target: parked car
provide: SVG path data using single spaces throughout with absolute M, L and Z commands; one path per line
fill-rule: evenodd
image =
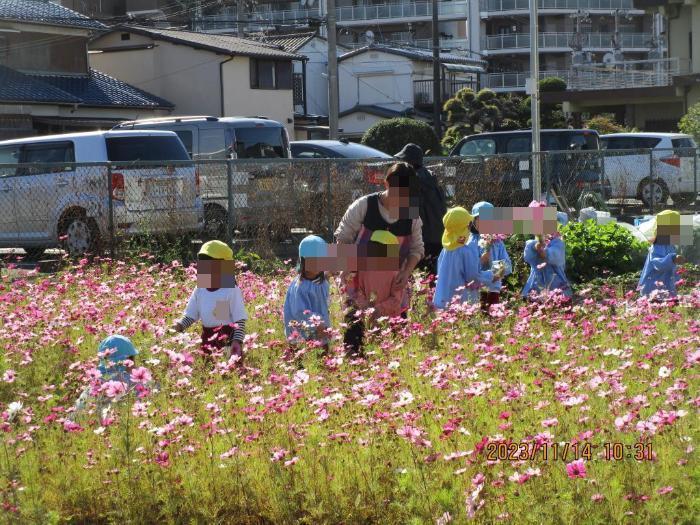
M 123 235 L 196 231 L 203 226 L 203 207 L 199 192 L 198 176 L 182 143 L 175 133 L 167 131 L 116 130 L 34 137 L 0 142 L 0 247 L 22 247 L 30 256 L 38 256 L 47 248 L 61 245 L 72 255 L 98 251 L 102 240 L 109 236 L 109 209 L 108 162 L 112 165 L 111 179 L 114 234 Z M 88 165 L 80 163 L 101 163 Z
M 290 143 L 292 158 L 341 158 L 364 159 L 391 159 L 391 156 L 379 150 L 364 145 L 343 140 L 308 140 L 304 141 L 295 141 Z
M 115 129 L 152 129 L 173 131 L 178 135 L 193 159 L 208 161 L 235 159 L 291 159 L 288 134 L 283 124 L 263 117 L 238 117 L 182 116 L 121 122 Z M 239 228 L 258 226 L 259 218 L 270 219 L 269 214 L 260 210 L 269 208 L 271 193 L 269 187 L 277 188 L 279 183 L 274 181 L 270 170 L 259 164 L 252 163 L 243 169 L 236 169 L 233 174 L 233 206 L 234 224 Z M 219 238 L 226 233 L 228 202 L 227 170 L 224 163 L 208 162 L 199 166 L 205 214 L 204 235 L 208 238 Z
M 544 190 L 548 181 L 572 204 L 584 190 L 597 191 L 605 197 L 609 190 L 609 186 L 606 180 L 602 180 L 602 163 L 599 152 L 599 136 L 595 130 L 580 130 L 563 129 L 559 130 L 541 130 L 541 151 L 550 153 L 541 157 L 541 168 L 542 186 Z M 518 131 L 486 132 L 466 137 L 456 144 L 449 155 L 484 159 L 488 177 L 492 173 L 497 175 L 499 179 L 495 181 L 496 200 L 521 205 L 532 199 L 531 130 Z
M 695 162 L 697 145 L 690 135 L 674 133 L 618 133 L 601 136 L 602 149 L 606 150 L 605 161 L 605 177 L 611 182 L 612 198 L 635 198 L 641 200 L 648 206 L 653 202 L 657 204 L 665 204 L 670 195 L 674 201 L 684 201 L 693 200 L 698 189 L 695 180 L 696 175 Z

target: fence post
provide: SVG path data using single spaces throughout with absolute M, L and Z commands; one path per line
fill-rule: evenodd
M 694 157 L 693 155 L 694 161 L 694 199 L 695 207 L 697 210 L 698 204 L 698 156 L 700 152 L 699 152 L 697 148 L 694 151 Z
M 649 186 L 650 190 L 650 211 L 651 215 L 654 215 L 655 205 L 654 178 L 653 155 L 653 149 L 649 149 L 650 174 L 650 182 Z
M 333 242 L 334 231 L 333 230 L 332 196 L 331 167 L 331 160 L 326 160 L 322 162 L 326 165 L 326 193 L 327 215 L 328 238 L 328 242 Z
M 227 216 L 226 239 L 227 243 L 232 246 L 233 244 L 233 233 L 234 229 L 233 212 L 234 205 L 233 198 L 233 160 L 229 158 L 226 162 L 227 182 Z
M 542 166 L 544 166 L 545 178 L 545 189 L 544 193 L 546 196 L 547 205 L 549 205 L 549 200 L 551 196 L 551 166 L 552 160 L 548 158 L 549 154 L 541 152 L 539 153 L 535 153 L 535 155 L 541 155 L 545 158 L 540 158 L 540 168 L 542 171 Z M 541 198 L 541 196 L 537 198 L 538 202 Z
M 114 247 L 115 249 L 114 228 L 114 213 L 113 192 L 112 169 L 111 162 L 107 167 L 108 213 L 109 248 L 110 259 L 114 259 L 115 254 Z
M 606 202 L 608 198 L 605 194 L 605 180 L 606 176 L 605 171 L 605 150 L 600 150 L 600 161 L 599 182 L 601 199 Z

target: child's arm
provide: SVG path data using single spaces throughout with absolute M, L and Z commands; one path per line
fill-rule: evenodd
M 197 321 L 200 318 L 199 313 L 197 288 L 194 289 L 189 299 L 183 315 L 181 318 L 174 322 L 173 328 L 179 332 L 182 332 Z
M 232 354 L 237 355 L 242 357 L 242 351 L 246 330 L 246 321 L 248 317 L 245 307 L 241 290 L 237 287 L 231 289 L 231 294 L 229 302 L 231 319 L 234 319 L 234 331 L 232 336 L 230 349 Z
M 532 267 L 536 267 L 541 261 L 535 247 L 538 241 L 532 240 L 528 240 L 525 245 L 523 257 L 526 263 Z
M 552 265 L 557 266 L 565 266 L 565 246 L 562 240 L 556 240 L 559 242 L 552 241 L 549 246 L 550 247 L 545 248 L 546 262 Z
M 503 276 L 511 275 L 512 271 L 512 262 L 502 241 L 498 241 L 493 247 L 495 255 L 492 260 L 499 260 L 503 261 L 504 267 L 504 271 Z
M 652 250 L 650 262 L 656 272 L 665 272 L 673 270 L 677 257 L 675 252 L 671 252 L 662 257 L 656 256 Z

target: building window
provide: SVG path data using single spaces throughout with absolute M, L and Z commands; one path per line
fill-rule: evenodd
M 255 59 L 250 59 L 250 84 L 252 89 L 292 89 L 292 63 L 289 61 L 279 61 Z

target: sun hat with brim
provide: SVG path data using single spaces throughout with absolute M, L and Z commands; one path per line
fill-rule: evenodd
M 423 151 L 421 147 L 413 143 L 406 144 L 401 151 L 394 155 L 395 158 L 408 162 L 412 164 L 422 164 L 423 158 Z
M 206 242 L 202 245 L 199 251 L 199 255 L 205 255 L 216 260 L 233 260 L 233 251 L 226 243 L 216 240 Z
M 663 210 L 656 215 L 654 221 L 655 223 L 653 227 L 653 236 L 655 237 L 657 234 L 657 226 L 674 227 L 678 228 L 681 224 L 681 216 L 679 212 L 672 210 Z
M 370 240 L 372 242 L 376 242 L 385 245 L 398 245 L 399 241 L 397 237 L 389 231 L 383 230 L 377 230 L 372 233 Z
M 494 208 L 493 204 L 490 203 L 485 201 L 481 201 L 473 205 L 471 212 L 471 215 L 476 219 L 479 215 L 481 210 L 488 209 L 492 209 Z
M 318 236 L 314 235 L 307 236 L 300 242 L 298 252 L 300 258 L 319 258 L 328 256 L 328 245 L 325 240 Z
M 472 215 L 465 209 L 461 207 L 456 207 L 448 210 L 446 214 L 443 218 L 444 231 L 442 237 L 442 245 L 447 250 L 453 250 L 463 245 L 469 233 L 469 225 L 473 220 Z

